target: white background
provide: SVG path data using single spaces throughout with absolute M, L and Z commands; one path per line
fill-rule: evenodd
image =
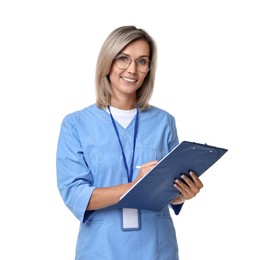
M 68 113 L 82 108 L 95 102 L 94 81 L 96 59 L 102 43 L 109 33 L 118 26 L 132 24 L 147 30 L 157 42 L 159 59 L 155 90 L 151 103 L 169 111 L 176 117 L 180 140 L 189 140 L 227 148 L 229 152 L 202 177 L 204 188 L 195 199 L 186 202 L 179 216 L 173 216 L 179 243 L 181 260 L 230 260 L 239 259 L 260 260 L 260 218 L 260 133 L 261 41 L 261 10 L 259 1 L 248 0 L 190 1 L 156 1 L 134 0 L 126 2 L 118 0 L 102 1 L 69 1 L 65 0 L 21 1 L 3 0 L 0 4 L 0 116 L 1 123 L 0 136 L 1 161 L 0 166 L 1 181 L 0 198 L 1 211 L 0 232 L 1 245 L 0 259 L 54 260 L 73 260 L 78 227 L 78 221 L 64 205 L 56 187 L 55 154 L 61 120 Z

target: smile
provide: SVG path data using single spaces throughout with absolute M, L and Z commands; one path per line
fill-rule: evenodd
M 121 77 L 123 80 L 134 83 L 134 82 L 138 81 L 137 80 L 125 77 Z

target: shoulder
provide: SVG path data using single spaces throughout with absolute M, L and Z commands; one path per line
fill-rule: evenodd
M 72 124 L 74 125 L 81 122 L 82 121 L 86 121 L 87 118 L 91 119 L 96 116 L 103 111 L 99 108 L 95 105 L 97 104 L 93 104 L 89 106 L 72 112 L 64 116 L 63 121 L 64 124 Z
M 174 116 L 167 111 L 158 107 L 150 105 L 149 108 L 141 112 L 142 115 L 150 117 L 154 117 L 155 119 L 158 118 L 162 120 L 166 119 L 167 120 L 175 120 Z

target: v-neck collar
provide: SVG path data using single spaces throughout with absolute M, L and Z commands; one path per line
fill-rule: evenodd
M 115 122 L 117 125 L 117 127 L 124 131 L 124 130 L 127 131 L 130 129 L 131 130 L 133 130 L 135 120 L 134 120 L 136 116 L 137 112 L 137 108 L 130 110 L 123 110 L 115 108 L 110 106 L 111 111 L 112 115 L 114 118 Z M 125 128 L 117 119 L 117 118 L 122 116 L 124 117 L 125 115 L 128 116 L 128 112 L 132 118 L 129 122 L 127 126 Z M 110 113 L 108 109 L 109 108 L 105 108 L 107 114 L 108 112 L 109 118 L 109 122 L 110 120 Z

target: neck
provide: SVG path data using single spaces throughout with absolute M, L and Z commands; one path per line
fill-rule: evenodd
M 126 99 L 128 100 L 117 100 L 112 98 L 111 101 L 111 106 L 117 108 L 117 109 L 126 110 L 130 110 L 136 108 L 136 99 L 134 100 Z

